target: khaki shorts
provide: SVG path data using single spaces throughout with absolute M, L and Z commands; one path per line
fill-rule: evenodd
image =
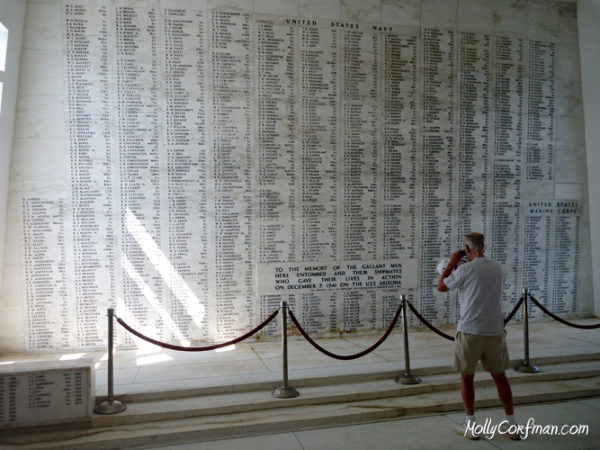
M 464 374 L 474 374 L 477 363 L 480 359 L 485 370 L 491 373 L 503 373 L 509 366 L 509 357 L 505 339 L 506 331 L 498 335 L 489 336 L 474 335 L 458 331 L 456 336 L 454 352 L 453 369 Z

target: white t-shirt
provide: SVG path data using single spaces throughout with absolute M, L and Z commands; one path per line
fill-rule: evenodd
M 504 328 L 504 320 L 501 307 L 501 301 L 504 273 L 501 264 L 483 257 L 481 257 L 457 267 L 443 282 L 450 289 L 458 289 L 461 316 L 457 327 L 459 331 L 476 335 L 496 335 L 502 333 Z

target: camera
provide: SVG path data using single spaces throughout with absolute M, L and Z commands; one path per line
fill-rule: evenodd
M 461 256 L 461 258 L 465 258 L 467 254 L 465 250 L 463 249 L 460 254 Z

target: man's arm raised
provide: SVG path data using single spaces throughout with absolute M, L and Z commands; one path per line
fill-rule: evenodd
M 446 292 L 450 289 L 444 284 L 444 279 L 447 278 L 456 267 L 461 259 L 461 254 L 462 250 L 458 250 L 450 256 L 450 260 L 441 275 L 438 282 L 437 288 L 439 292 Z

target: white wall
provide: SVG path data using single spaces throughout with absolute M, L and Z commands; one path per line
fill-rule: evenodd
M 47 329 L 53 331 L 52 337 L 63 345 L 75 346 L 76 330 L 86 329 L 105 337 L 103 313 L 110 299 L 124 296 L 97 293 L 93 284 L 85 288 L 99 301 L 80 308 L 81 315 L 97 326 L 82 326 L 74 311 L 83 303 L 75 288 L 84 282 L 75 280 L 74 221 L 68 140 L 66 126 L 69 112 L 65 107 L 65 87 L 63 33 L 63 0 L 0 0 L 0 5 L 20 6 L 27 11 L 21 46 L 22 67 L 17 109 L 11 108 L 16 127 L 9 140 L 2 134 L 3 145 L 14 148 L 11 169 L 12 178 L 6 229 L 5 270 L 0 303 L 0 349 L 18 350 L 44 348 L 43 343 L 28 344 L 28 334 L 45 338 Z M 586 201 L 587 175 L 580 88 L 581 84 L 575 4 L 556 0 L 533 0 L 518 2 L 499 0 L 322 0 L 318 4 L 312 0 L 189 0 L 189 4 L 231 5 L 261 13 L 318 18 L 336 18 L 356 22 L 396 24 L 417 33 L 419 26 L 459 26 L 471 31 L 509 35 L 522 33 L 532 39 L 557 42 L 556 99 L 556 151 L 552 161 L 556 168 L 556 178 L 546 183 L 527 185 L 522 200 L 576 200 L 578 205 Z M 36 307 L 47 318 L 42 327 L 27 327 L 27 291 L 23 237 L 23 199 L 42 198 L 48 211 L 45 217 L 59 217 L 43 240 L 48 243 L 48 254 L 39 257 L 52 261 L 53 294 L 50 304 L 42 293 Z M 581 233 L 583 244 L 578 291 L 577 315 L 588 315 L 594 313 L 587 210 L 582 215 Z M 110 287 L 110 275 L 114 273 L 118 292 L 125 292 L 121 269 L 112 269 L 110 257 L 103 258 L 102 273 L 95 277 L 102 289 Z M 116 265 L 120 264 L 121 237 L 105 239 L 100 236 L 97 242 L 98 254 L 114 248 Z M 125 226 L 119 213 L 105 215 L 98 209 L 96 216 L 102 233 L 111 231 L 104 218 L 113 216 L 113 223 Z M 163 278 L 149 258 L 141 271 L 148 274 L 147 285 Z M 45 271 L 40 269 L 40 279 L 34 283 L 43 291 L 47 285 Z M 216 287 L 201 290 L 214 305 Z M 553 249 L 543 231 L 537 234 L 545 248 Z M 591 189 L 591 204 L 598 203 L 600 188 Z M 146 299 L 135 292 L 135 302 L 146 306 Z M 239 316 L 240 325 L 247 326 L 245 308 Z M 512 254 L 518 254 L 519 242 L 510 242 Z M 240 276 L 239 293 L 246 289 L 245 279 Z M 3 203 L 0 207 L 0 218 L 6 216 L 6 208 Z M 240 161 L 246 161 L 243 147 L 239 147 Z M 164 3 L 186 3 L 181 0 L 159 0 Z M 99 181 L 101 159 L 95 159 Z M 116 5 L 112 0 L 102 0 L 103 5 Z M 116 180 L 112 192 L 120 192 Z M 330 300 L 323 300 L 324 307 L 329 309 Z M 161 292 L 168 293 L 170 288 L 165 284 Z M 543 265 L 537 265 L 541 280 Z M 445 301 L 440 295 L 435 301 L 440 304 Z M 130 5 L 138 4 L 137 0 L 126 0 Z M 119 173 L 118 165 L 113 163 L 114 173 Z M 515 281 L 515 293 L 522 289 Z M 8 159 L 2 170 L 8 171 Z M 147 320 L 150 328 L 156 322 Z M 239 305 L 248 297 L 241 296 Z M 57 286 L 64 287 L 66 295 Z M 6 183 L 7 175 L 0 182 Z
M 0 250 L 0 285 L 2 281 L 2 270 L 4 255 L 8 192 L 14 126 L 20 62 L 26 4 L 26 0 L 0 0 L 0 21 L 8 30 L 8 45 L 5 71 L 0 73 L 0 80 L 3 84 L 2 101 L 0 116 Z
M 596 316 L 600 316 L 600 178 L 598 174 L 600 167 L 600 86 L 598 82 L 598 75 L 600 71 L 600 54 L 599 50 L 600 36 L 600 0 L 578 0 L 578 18 L 579 44 L 581 60 L 582 89 L 584 108 L 589 200 L 589 208 L 592 261 L 593 266 L 592 274 L 594 289 L 594 308 Z

